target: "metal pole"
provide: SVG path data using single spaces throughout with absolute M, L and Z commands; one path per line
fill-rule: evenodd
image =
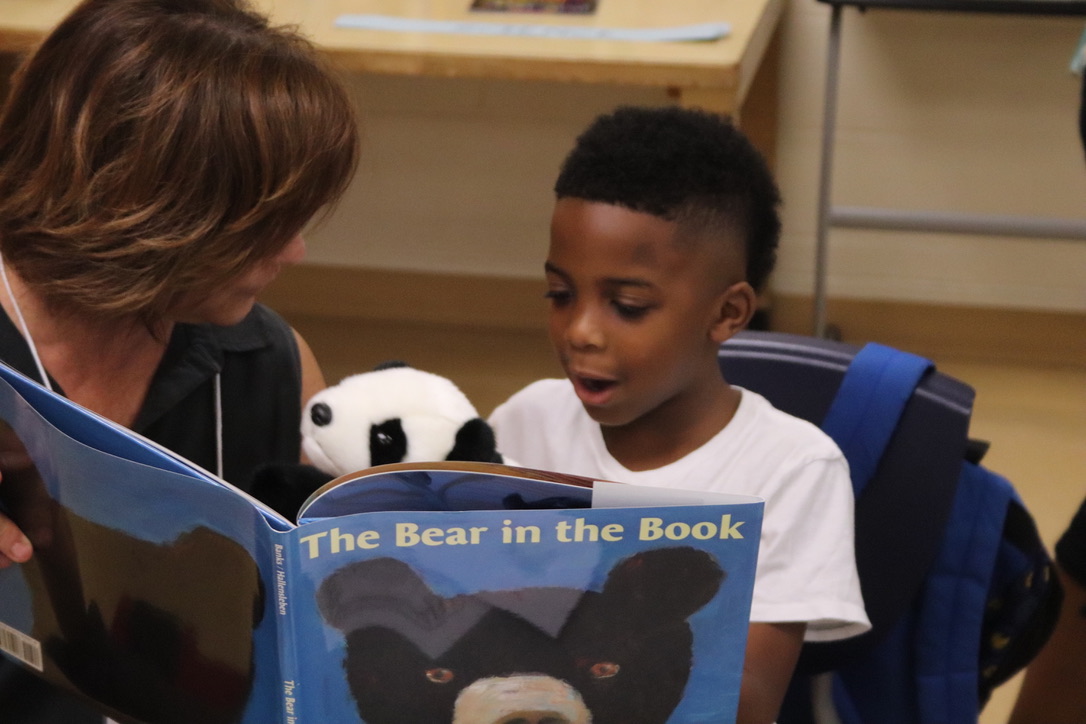
M 971 234 L 975 235 L 1077 240 L 1086 240 L 1086 219 L 1073 219 L 960 213 L 940 211 L 925 211 L 853 206 L 836 206 L 831 209 L 829 222 L 833 227 L 944 233 Z
M 813 301 L 814 302 L 813 334 L 817 337 L 825 337 L 827 322 L 826 316 L 828 239 L 830 220 L 832 163 L 833 159 L 840 55 L 842 6 L 835 3 L 832 7 L 827 53 L 824 114 L 822 138 L 821 168 L 819 188 Z

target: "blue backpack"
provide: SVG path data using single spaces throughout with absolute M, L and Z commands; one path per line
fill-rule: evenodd
M 838 443 L 849 462 L 856 496 L 856 556 L 865 603 L 873 628 L 867 634 L 840 642 L 806 643 L 779 720 L 780 724 L 813 724 L 811 677 L 832 671 L 832 700 L 842 724 L 975 724 L 992 690 L 1025 666 L 1048 638 L 1057 616 L 1062 595 L 1048 555 L 1030 515 L 1008 480 L 978 465 L 987 445 L 967 438 L 974 390 L 937 370 L 924 358 L 873 343 L 860 349 L 842 343 L 783 334 L 747 332 L 721 346 L 720 363 L 729 382 L 761 393 L 781 409 L 817 423 Z

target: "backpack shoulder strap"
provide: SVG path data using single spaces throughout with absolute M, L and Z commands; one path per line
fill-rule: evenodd
M 799 664 L 801 671 L 816 672 L 832 669 L 874 647 L 909 608 L 922 584 L 941 539 L 941 525 L 949 512 L 951 495 L 938 504 L 928 499 L 927 490 L 933 484 L 945 485 L 946 479 L 931 477 L 919 481 L 910 476 L 911 470 L 895 469 L 876 479 L 876 473 L 918 384 L 934 366 L 928 359 L 871 342 L 854 355 L 821 426 L 838 445 L 848 461 L 855 499 L 855 542 L 856 560 L 867 613 L 874 628 L 865 634 L 846 640 L 805 645 Z M 910 519 L 919 509 L 932 514 L 926 525 L 916 527 Z M 959 471 L 955 467 L 947 471 L 951 484 Z M 927 472 L 928 465 L 918 465 L 917 470 Z M 910 466 L 916 454 L 909 454 Z
M 982 707 L 980 661 L 986 642 L 982 638 L 986 618 L 991 612 L 988 606 L 1008 505 L 1016 496 L 1012 486 L 1002 477 L 971 463 L 964 462 L 952 511 L 938 555 L 917 608 L 915 654 L 917 700 L 923 721 L 937 721 L 952 724 L 971 724 Z
M 913 392 L 926 373 L 934 367 L 931 361 L 920 356 L 875 343 L 869 343 L 854 356 L 821 427 L 838 444 L 849 463 L 855 495 L 859 496 L 874 474 L 884 451 Z

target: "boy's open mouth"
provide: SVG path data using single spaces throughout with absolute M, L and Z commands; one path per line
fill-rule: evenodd
M 611 381 L 587 378 L 582 378 L 582 383 L 589 391 L 596 392 L 603 391 L 615 383 Z
M 590 394 L 599 394 L 607 391 L 617 384 L 614 380 L 605 379 L 581 376 L 576 376 L 575 381 L 577 385 Z

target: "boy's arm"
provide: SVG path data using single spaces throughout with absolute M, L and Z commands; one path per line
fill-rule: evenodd
M 806 629 L 806 622 L 791 623 L 752 623 L 749 627 L 737 719 L 737 724 L 773 724 L 776 720 L 801 649 Z

